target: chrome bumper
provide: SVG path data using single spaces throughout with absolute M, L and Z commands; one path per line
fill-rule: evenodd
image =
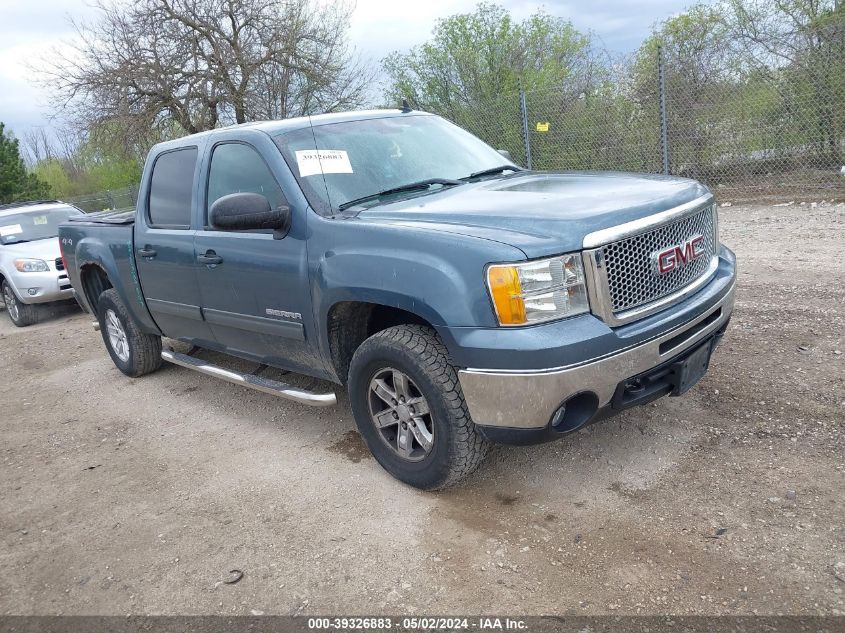
M 525 429 L 535 429 L 547 426 L 553 414 L 563 402 L 575 394 L 590 392 L 597 396 L 599 409 L 609 404 L 619 383 L 655 367 L 690 349 L 722 328 L 730 317 L 734 302 L 735 281 L 720 302 L 692 320 L 647 342 L 611 355 L 574 365 L 534 371 L 469 369 L 459 371 L 459 379 L 470 414 L 474 422 L 479 425 Z

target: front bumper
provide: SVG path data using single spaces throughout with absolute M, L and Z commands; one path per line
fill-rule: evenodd
M 628 379 L 658 367 L 681 356 L 724 331 L 734 306 L 735 272 L 732 254 L 727 252 L 728 258 L 722 262 L 722 274 L 707 285 L 722 284 L 716 297 L 705 288 L 689 298 L 687 308 L 696 314 L 682 323 L 653 334 L 649 338 L 587 360 L 548 369 L 466 369 L 459 371 L 459 378 L 471 417 L 476 424 L 497 431 L 487 434 L 493 439 L 506 436 L 511 432 L 524 431 L 527 436 L 543 434 L 551 428 L 552 417 L 565 401 L 576 403 L 586 411 L 584 423 L 601 412 L 606 413 L 613 409 L 613 399 L 619 385 Z
M 51 270 L 43 272 L 22 272 L 14 271 L 6 275 L 20 302 L 26 304 L 40 304 L 74 299 L 73 290 L 66 272 L 53 269 L 51 265 Z

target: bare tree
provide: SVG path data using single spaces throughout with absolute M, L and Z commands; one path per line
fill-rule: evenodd
M 57 153 L 53 142 L 46 130 L 42 127 L 35 127 L 25 132 L 23 137 L 24 145 L 22 154 L 28 165 L 33 166 L 40 162 L 50 160 L 56 157 Z
M 371 75 L 349 49 L 346 34 L 351 8 L 345 4 L 319 3 L 314 0 L 138 0 L 130 4 L 100 2 L 98 19 L 90 23 L 74 23 L 78 36 L 72 55 L 53 54 L 41 76 L 57 96 L 54 103 L 68 118 L 83 125 L 122 134 L 127 141 L 138 142 L 151 136 L 165 137 L 211 129 L 222 123 L 239 123 L 264 118 L 276 118 L 361 105 L 365 101 Z

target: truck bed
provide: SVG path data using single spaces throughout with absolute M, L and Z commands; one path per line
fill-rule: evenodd
M 96 304 L 90 304 L 105 289 L 94 280 L 86 295 L 86 286 L 83 280 L 83 269 L 87 267 L 100 270 L 107 278 L 109 283 L 119 293 L 132 317 L 150 331 L 155 331 L 157 327 L 150 316 L 140 290 L 134 258 L 134 211 L 118 210 L 75 216 L 72 221 L 66 221 L 59 225 L 59 237 L 65 262 L 72 283 L 76 289 L 78 297 L 88 311 L 97 314 Z

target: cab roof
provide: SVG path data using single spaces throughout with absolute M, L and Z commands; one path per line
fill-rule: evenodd
M 435 116 L 431 114 L 421 111 L 394 109 L 367 110 L 331 113 L 277 120 L 252 122 L 233 125 L 197 133 L 157 144 L 156 149 L 170 148 L 184 145 L 192 140 L 213 137 L 224 132 L 236 129 L 260 131 L 272 136 L 313 126 L 318 126 L 336 123 L 386 118 L 416 116 Z

